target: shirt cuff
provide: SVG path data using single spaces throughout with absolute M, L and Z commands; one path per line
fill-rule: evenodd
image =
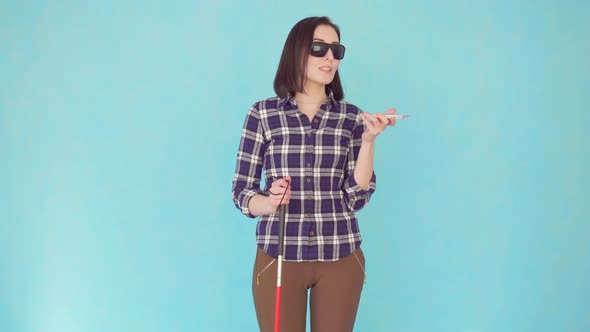
M 371 194 L 375 189 L 375 175 L 373 174 L 368 187 L 367 190 L 362 189 L 355 180 L 353 175 L 350 176 L 345 187 L 345 190 L 348 195 L 351 202 L 358 200 L 366 200 Z
M 250 218 L 255 218 L 256 216 L 251 213 L 249 209 L 249 203 L 252 198 L 258 194 L 259 194 L 263 193 L 253 190 L 245 190 L 241 193 L 240 202 L 240 209 L 243 214 Z

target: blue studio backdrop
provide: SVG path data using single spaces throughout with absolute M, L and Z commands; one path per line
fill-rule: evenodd
M 242 124 L 247 110 L 256 101 L 273 95 L 272 83 L 284 41 L 293 24 L 306 16 L 327 15 L 340 26 L 347 53 L 340 67 L 346 99 L 369 113 L 393 107 L 412 116 L 378 137 L 375 161 L 378 188 L 369 205 L 359 215 L 368 272 L 355 329 L 359 331 L 410 332 L 590 331 L 590 144 L 588 103 L 590 94 L 590 4 L 582 1 L 290 1 L 105 1 L 95 2 L 63 1 L 1 1 L 0 6 L 0 332 L 67 332 L 258 331 L 251 295 L 251 276 L 255 252 L 255 221 L 240 214 L 231 201 L 231 185 Z

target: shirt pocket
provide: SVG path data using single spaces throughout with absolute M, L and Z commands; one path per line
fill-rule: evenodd
M 318 140 L 320 154 L 315 156 L 320 159 L 320 167 L 324 170 L 332 174 L 332 180 L 336 187 L 332 189 L 340 188 L 344 180 L 345 170 L 347 165 L 350 137 L 341 131 L 333 128 L 324 128 L 318 132 L 320 136 Z
M 305 152 L 305 143 L 303 139 L 303 135 L 299 133 L 291 133 L 293 132 L 283 133 L 280 129 L 270 133 L 268 147 L 265 156 L 265 165 L 268 170 L 275 169 L 285 169 L 302 167 L 299 163 L 300 158 L 296 157 Z M 271 176 L 282 177 L 289 174 L 274 174 Z
M 331 166 L 336 172 L 340 176 L 344 175 L 344 171 L 348 160 L 350 138 L 346 136 L 336 136 L 333 141 L 330 151 L 332 161 Z

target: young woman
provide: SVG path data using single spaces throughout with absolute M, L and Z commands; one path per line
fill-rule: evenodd
M 340 29 L 326 17 L 310 17 L 302 20 L 293 27 L 286 40 L 274 82 L 274 89 L 277 96 L 257 102 L 248 111 L 242 133 L 233 185 L 233 199 L 236 207 L 249 217 L 259 217 L 256 232 L 258 245 L 254 267 L 252 286 L 257 318 L 261 331 L 273 331 L 278 248 L 278 204 L 287 204 L 285 223 L 284 262 L 282 272 L 282 294 L 280 328 L 282 332 L 305 331 L 307 307 L 309 294 L 311 330 L 317 332 L 352 331 L 365 275 L 365 260 L 361 247 L 361 237 L 355 212 L 367 205 L 376 185 L 373 164 L 375 138 L 389 125 L 395 125 L 395 120 L 386 118 L 382 113 L 370 114 L 364 113 L 355 106 L 343 100 L 343 92 L 338 70 L 346 49 L 340 42 Z M 261 190 L 260 183 L 264 174 L 265 188 Z M 389 109 L 386 114 L 394 114 L 396 109 Z

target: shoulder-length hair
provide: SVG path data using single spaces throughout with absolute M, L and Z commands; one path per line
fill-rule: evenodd
M 331 22 L 328 17 L 323 16 L 321 17 L 308 17 L 298 22 L 291 30 L 286 40 L 282 53 L 273 85 L 275 93 L 282 99 L 289 95 L 293 97 L 297 93 L 303 93 L 307 66 L 307 59 L 309 55 L 314 33 L 317 26 L 322 25 L 327 25 L 332 27 L 336 32 L 340 40 L 340 31 L 337 25 Z M 340 101 L 344 96 L 338 69 L 331 83 L 326 86 L 326 93 L 332 92 L 336 100 Z

